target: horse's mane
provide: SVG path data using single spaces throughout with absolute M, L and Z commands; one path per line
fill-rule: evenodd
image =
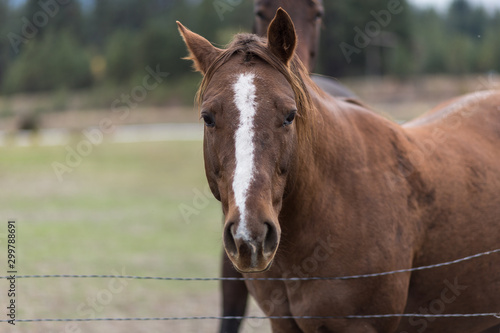
M 313 133 L 314 119 L 317 114 L 316 108 L 309 93 L 307 86 L 317 88 L 315 84 L 309 79 L 308 71 L 295 53 L 288 66 L 275 56 L 267 47 L 267 40 L 256 35 L 243 33 L 235 36 L 233 40 L 228 46 L 216 59 L 209 68 L 204 76 L 197 94 L 197 102 L 200 106 L 203 99 L 203 95 L 215 72 L 230 59 L 234 54 L 242 54 L 244 63 L 251 65 L 255 56 L 270 65 L 284 76 L 291 86 L 295 95 L 295 100 L 298 110 L 296 119 L 297 125 L 297 132 L 299 143 L 309 143 L 313 138 Z

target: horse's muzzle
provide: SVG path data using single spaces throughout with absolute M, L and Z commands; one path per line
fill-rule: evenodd
M 264 222 L 262 228 L 258 228 L 260 232 L 254 232 L 252 236 L 243 237 L 236 233 L 235 223 L 229 222 L 225 225 L 223 239 L 226 252 L 228 256 L 237 270 L 243 273 L 255 273 L 264 271 L 269 269 L 275 254 L 278 247 L 280 235 L 273 222 Z

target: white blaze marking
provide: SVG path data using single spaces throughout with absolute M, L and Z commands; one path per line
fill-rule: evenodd
M 232 186 L 235 198 L 235 201 L 240 213 L 240 222 L 237 229 L 235 237 L 249 241 L 250 237 L 247 224 L 247 219 L 246 204 L 248 191 L 253 177 L 255 165 L 254 164 L 254 118 L 256 111 L 257 105 L 255 101 L 256 97 L 256 88 L 253 82 L 255 75 L 252 73 L 239 74 L 237 81 L 233 86 L 234 96 L 234 102 L 240 114 L 238 128 L 235 134 L 235 154 L 236 164 Z

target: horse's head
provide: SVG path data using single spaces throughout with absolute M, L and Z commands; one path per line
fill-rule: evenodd
M 313 70 L 316 64 L 320 32 L 324 10 L 322 0 L 254 0 L 254 32 L 261 36 L 266 36 L 267 29 L 276 11 L 280 6 L 284 8 L 291 17 L 295 25 L 298 36 L 299 45 L 296 52 L 304 64 L 308 67 L 309 71 Z
M 180 31 L 186 43 L 195 66 L 204 76 L 198 96 L 201 109 L 201 116 L 205 122 L 204 139 L 204 153 L 206 176 L 214 196 L 221 201 L 225 217 L 223 239 L 226 252 L 236 268 L 242 272 L 259 272 L 269 268 L 277 250 L 281 234 L 281 230 L 278 219 L 284 199 L 290 189 L 289 177 L 295 170 L 300 132 L 305 132 L 301 126 L 304 118 L 301 111 L 310 99 L 305 91 L 303 81 L 294 74 L 296 68 L 305 71 L 299 60 L 293 59 L 296 42 L 296 36 L 292 21 L 284 10 L 279 9 L 269 27 L 267 40 L 255 35 L 238 34 L 226 50 L 215 48 L 204 38 L 190 31 L 178 23 Z

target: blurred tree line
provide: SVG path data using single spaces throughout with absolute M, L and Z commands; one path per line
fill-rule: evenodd
M 228 42 L 234 33 L 252 30 L 253 2 L 248 0 L 64 0 L 28 0 L 16 5 L 7 0 L 0 0 L 0 91 L 5 94 L 94 87 L 105 84 L 128 85 L 139 81 L 146 73 L 146 66 L 170 72 L 169 81 L 173 88 L 193 80 L 188 62 L 181 60 L 186 54 L 186 49 L 177 31 L 175 20 L 179 21 L 221 47 Z M 500 11 L 489 12 L 464 0 L 454 0 L 443 14 L 432 9 L 421 9 L 411 6 L 404 0 L 358 0 L 326 1 L 319 60 L 316 71 L 323 74 L 337 77 L 363 74 L 406 76 L 429 73 L 442 73 L 461 74 L 471 72 L 500 71 Z

